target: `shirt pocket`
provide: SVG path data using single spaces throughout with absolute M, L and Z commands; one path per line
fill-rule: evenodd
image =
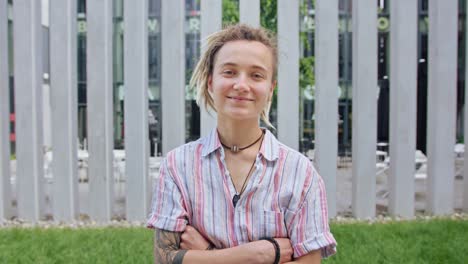
M 284 216 L 282 212 L 272 211 L 263 211 L 263 214 L 259 218 L 260 224 L 256 227 L 258 227 L 257 233 L 258 235 L 257 239 L 266 238 L 274 238 L 287 237 L 287 233 L 284 220 Z

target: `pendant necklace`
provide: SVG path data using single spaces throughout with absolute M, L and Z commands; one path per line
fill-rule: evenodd
M 254 160 L 245 179 L 241 188 L 240 192 L 235 194 L 232 200 L 233 204 L 233 207 L 236 207 L 236 205 L 240 198 L 240 196 L 243 192 L 246 186 L 247 179 L 248 179 L 251 172 L 254 166 L 256 158 Z M 231 176 L 231 180 L 232 182 L 232 178 Z M 234 183 L 233 184 L 234 186 Z
M 249 148 L 258 142 L 263 137 L 264 133 L 263 129 L 262 132 L 260 136 L 252 143 L 247 146 L 243 147 L 239 147 L 236 145 L 234 145 L 230 147 L 226 145 L 220 140 L 221 145 L 225 148 L 230 150 L 231 152 L 236 153 L 237 153 L 248 148 Z M 218 133 L 219 135 L 219 132 Z
M 245 178 L 242 186 L 240 192 L 235 194 L 232 199 L 233 207 L 236 207 L 237 203 L 245 189 L 247 180 L 249 177 L 255 164 L 256 159 L 255 158 L 250 168 L 248 173 Z M 257 139 L 252 143 L 245 147 L 239 148 L 238 146 L 234 145 L 231 147 L 229 147 L 220 141 L 223 147 L 229 149 L 232 153 L 237 153 L 252 146 L 262 139 L 264 134 L 264 133 L 263 129 L 262 132 L 259 138 Z M 231 176 L 231 181 L 235 188 L 234 182 L 233 181 Z

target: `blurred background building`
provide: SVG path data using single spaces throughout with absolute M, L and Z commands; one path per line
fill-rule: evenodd
M 301 46 L 300 73 L 301 104 L 300 109 L 300 151 L 306 153 L 314 148 L 314 53 L 315 8 L 313 0 L 302 0 L 300 11 Z M 339 155 L 351 154 L 352 86 L 352 41 L 351 18 L 352 0 L 339 0 L 339 87 L 339 120 L 338 139 Z M 149 109 L 154 118 L 149 127 L 153 155 L 160 155 L 162 141 L 161 136 L 161 36 L 160 31 L 161 15 L 161 0 L 148 0 L 148 46 L 149 82 L 148 87 Z M 186 131 L 185 136 L 187 142 L 200 138 L 200 110 L 195 101 L 195 92 L 188 88 L 188 81 L 200 54 L 200 0 L 185 0 L 185 58 L 186 71 L 185 120 L 173 120 L 177 122 L 185 122 Z M 377 137 L 379 142 L 388 142 L 389 134 L 389 63 L 391 59 L 389 39 L 391 13 L 389 8 L 390 0 L 375 0 L 379 11 L 378 18 L 378 92 L 376 96 L 378 103 L 378 120 Z M 124 108 L 124 78 L 123 45 L 124 41 L 123 18 L 123 0 L 114 0 L 114 45 L 113 49 L 114 71 L 113 93 L 114 109 L 114 144 L 117 149 L 124 147 L 125 137 L 123 112 Z M 425 152 L 426 148 L 426 117 L 428 69 L 428 0 L 419 0 L 418 49 L 418 91 L 417 114 L 417 148 Z M 86 70 L 86 41 L 87 37 L 86 16 L 86 0 L 77 0 L 78 42 L 77 48 L 78 64 L 78 136 L 81 144 L 86 144 L 87 133 Z M 465 65 L 464 61 L 466 4 L 466 0 L 459 0 L 458 70 L 457 135 L 457 142 L 463 142 L 463 88 L 465 80 Z M 43 4 L 44 90 L 44 122 L 45 134 L 44 143 L 50 146 L 50 124 L 50 107 L 48 108 L 49 57 L 48 0 L 42 0 Z M 8 0 L 9 6 L 9 21 L 10 109 L 12 153 L 15 149 L 14 110 L 14 100 L 13 41 L 12 0 Z M 276 32 L 276 0 L 261 0 L 261 25 Z M 223 23 L 233 23 L 239 21 L 238 0 L 223 0 Z M 277 122 L 276 99 L 274 99 L 270 115 L 273 125 Z

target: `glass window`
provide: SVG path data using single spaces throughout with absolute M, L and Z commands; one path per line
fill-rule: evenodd
M 148 1 L 149 11 L 149 16 L 152 17 L 160 17 L 160 13 L 161 7 L 160 8 L 161 1 L 159 0 L 150 0 Z
M 124 9 L 123 6 L 123 0 L 114 0 L 114 6 L 113 4 L 114 10 L 114 17 L 118 18 L 122 18 L 123 16 Z
M 114 147 L 118 149 L 124 148 L 123 141 L 124 143 L 124 51 L 123 47 L 124 43 L 123 20 L 123 0 L 114 0 L 113 21 L 113 97 L 113 103 Z
M 186 31 L 185 40 L 185 62 L 186 74 L 185 78 L 186 88 L 186 100 L 185 104 L 186 108 L 186 142 L 198 139 L 200 136 L 200 110 L 196 102 L 195 92 L 189 89 L 189 81 L 200 56 L 200 3 L 196 0 L 186 0 L 186 22 L 185 33 Z
M 77 44 L 78 52 L 77 61 L 78 65 L 77 70 L 77 77 L 78 83 L 81 83 L 86 84 L 87 73 L 86 70 L 86 36 L 84 35 L 79 35 L 78 38 L 78 46 Z M 82 102 L 86 104 L 86 99 Z
M 419 5 L 420 3 L 420 10 L 423 12 L 427 12 L 429 8 L 429 5 L 428 0 L 420 0 Z
M 78 0 L 78 1 L 77 5 L 78 3 L 77 9 L 78 13 L 86 13 L 86 0 Z
M 352 124 L 351 116 L 352 104 L 351 97 L 352 75 L 352 4 L 350 0 L 339 0 L 339 51 L 338 55 L 339 79 L 339 87 L 338 116 L 338 151 L 340 156 L 347 155 L 351 152 L 351 122 Z
M 13 57 L 14 52 L 13 37 L 13 24 L 11 20 L 9 20 L 8 23 L 8 45 L 9 53 L 8 51 L 9 68 L 9 72 L 10 76 L 13 76 L 14 71 L 13 66 L 14 68 Z
M 50 65 L 49 52 L 49 28 L 44 26 L 41 27 L 42 35 L 42 56 L 43 64 L 42 62 L 44 77 L 48 76 L 46 77 L 48 78 L 44 78 L 44 81 L 49 82 Z
M 161 0 L 149 0 L 148 4 L 149 4 L 148 36 L 148 56 L 149 70 L 148 68 L 149 89 L 148 94 L 150 115 L 149 118 L 149 128 L 150 150 L 150 156 L 161 155 L 162 145 L 161 134 L 162 136 L 162 129 L 161 124 L 162 116 L 160 95 L 161 79 L 161 36 L 160 32 L 161 6 Z
M 159 36 L 150 36 L 149 39 L 149 48 L 148 52 L 149 58 L 149 79 L 150 83 L 156 85 L 160 83 L 160 79 L 161 65 L 160 57 L 161 41 Z
M 315 89 L 315 75 L 314 71 L 315 61 L 315 51 L 314 47 L 315 35 L 315 8 L 312 0 L 302 0 L 301 3 L 300 15 L 301 21 L 300 29 L 301 53 L 299 75 L 300 103 L 301 101 L 300 114 L 300 135 L 299 149 L 302 153 L 306 153 L 310 150 L 314 148 L 314 136 L 315 132 L 314 123 L 314 111 L 315 97 L 314 93 Z

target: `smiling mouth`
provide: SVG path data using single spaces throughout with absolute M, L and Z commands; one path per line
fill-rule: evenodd
M 252 99 L 242 97 L 232 96 L 227 96 L 228 99 L 231 99 L 237 101 L 255 101 Z

